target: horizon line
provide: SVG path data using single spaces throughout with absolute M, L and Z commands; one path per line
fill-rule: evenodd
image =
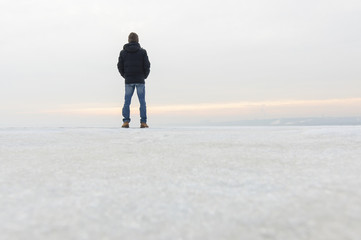
M 181 104 L 155 105 L 148 105 L 148 112 L 151 114 L 162 114 L 172 112 L 183 113 L 192 112 L 201 112 L 213 110 L 225 111 L 234 110 L 248 110 L 260 108 L 264 109 L 268 108 L 273 109 L 271 108 L 304 107 L 333 107 L 331 106 L 338 107 L 356 105 L 361 108 L 361 98 L 332 98 L 334 99 L 304 100 L 281 100 L 259 101 L 244 101 L 236 102 L 214 103 Z M 115 107 L 114 103 L 106 104 L 100 104 L 97 103 L 93 104 L 82 104 L 62 105 L 57 109 L 39 111 L 38 113 L 54 114 L 77 115 L 117 115 L 121 112 L 122 106 L 120 105 Z M 132 106 L 131 111 L 138 111 L 137 107 Z M 91 106 L 98 106 L 99 107 L 93 107 Z

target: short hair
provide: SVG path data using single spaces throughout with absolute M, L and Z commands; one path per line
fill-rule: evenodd
M 131 43 L 129 42 L 134 42 L 138 43 L 139 42 L 139 38 L 137 34 L 133 32 L 131 32 L 128 37 L 128 42 Z

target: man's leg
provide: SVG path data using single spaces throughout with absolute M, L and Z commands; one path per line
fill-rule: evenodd
M 131 99 L 133 95 L 135 87 L 135 84 L 125 84 L 125 92 L 124 105 L 122 111 L 123 118 L 123 122 L 130 122 L 130 109 Z
M 145 84 L 137 84 L 137 93 L 140 105 L 140 115 L 141 119 L 140 122 L 142 123 L 146 123 L 147 121 L 146 105 L 145 96 Z

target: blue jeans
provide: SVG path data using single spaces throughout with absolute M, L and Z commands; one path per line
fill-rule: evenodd
M 147 121 L 146 107 L 145 96 L 145 84 L 125 84 L 125 98 L 124 105 L 122 111 L 123 118 L 123 122 L 130 122 L 130 107 L 131 101 L 135 88 L 137 89 L 137 95 L 139 100 L 140 106 L 140 118 L 141 118 L 140 122 L 142 123 L 142 122 L 146 123 Z

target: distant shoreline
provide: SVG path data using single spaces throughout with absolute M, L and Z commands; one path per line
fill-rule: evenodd
M 206 125 L 221 126 L 357 126 L 361 125 L 361 117 L 319 117 L 315 118 L 283 118 L 261 119 L 245 120 L 225 122 L 219 122 L 209 123 Z

